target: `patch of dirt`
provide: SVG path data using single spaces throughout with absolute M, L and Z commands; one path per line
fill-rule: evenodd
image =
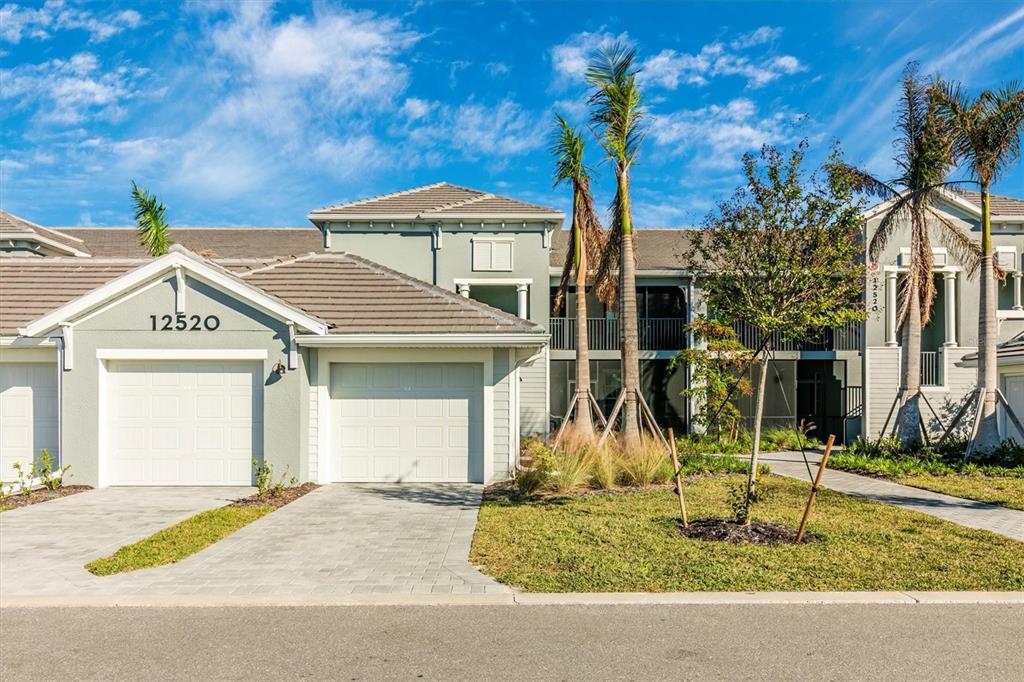
M 743 544 L 773 545 L 780 544 L 796 544 L 797 529 L 776 524 L 758 523 L 743 525 L 729 519 L 700 519 L 690 523 L 688 529 L 678 525 L 676 532 L 687 538 Z M 821 539 L 809 531 L 805 533 L 801 544 L 816 543 Z
M 237 499 L 228 506 L 238 507 L 261 506 L 271 506 L 276 508 L 281 507 L 292 502 L 319 487 L 316 483 L 308 482 L 301 485 L 284 488 L 280 493 L 276 494 L 269 492 L 261 494 L 257 493 L 248 497 Z
M 28 495 L 20 494 L 11 495 L 0 501 L 0 510 L 6 511 L 6 510 L 18 508 L 65 497 L 92 489 L 92 486 L 82 485 L 67 485 L 54 490 L 43 489 L 35 490 Z
M 542 491 L 529 495 L 524 495 L 519 492 L 513 481 L 502 481 L 487 486 L 483 491 L 483 501 L 512 501 L 519 502 L 529 500 L 552 500 L 581 497 L 600 496 L 612 496 L 637 493 L 646 493 L 664 490 L 675 490 L 674 482 L 650 485 L 645 487 L 637 486 L 619 486 L 608 489 L 580 488 L 565 492 Z M 685 486 L 701 479 L 723 477 L 733 475 L 726 472 L 711 472 L 687 476 L 682 480 L 685 493 Z

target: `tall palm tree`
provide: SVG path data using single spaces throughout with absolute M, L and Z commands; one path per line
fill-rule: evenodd
M 595 211 L 590 188 L 590 173 L 584 162 L 585 142 L 583 136 L 561 116 L 556 114 L 554 139 L 550 150 L 556 161 L 554 179 L 555 187 L 567 181 L 572 184 L 573 204 L 571 231 L 572 246 L 568 249 L 554 305 L 556 315 L 562 309 L 570 283 L 574 280 L 576 297 L 576 384 L 575 419 L 571 411 L 564 416 L 566 421 L 573 421 L 579 432 L 586 437 L 592 437 L 594 432 L 592 412 L 598 405 L 590 390 L 589 346 L 588 342 L 586 292 L 589 277 L 600 257 L 604 240 L 603 230 Z
M 588 103 L 592 108 L 591 120 L 608 159 L 615 165 L 616 191 L 612 207 L 612 226 L 602 262 L 598 269 L 598 278 L 607 282 L 601 289 L 606 302 L 615 299 L 616 289 L 613 279 L 605 276 L 618 265 L 622 331 L 623 425 L 622 433 L 626 447 L 635 447 L 640 442 L 640 386 L 637 307 L 635 275 L 635 250 L 630 201 L 630 169 L 636 158 L 643 136 L 640 124 L 644 116 L 639 88 L 636 82 L 635 51 L 615 43 L 591 58 L 586 74 L 587 81 L 594 89 Z
M 954 166 L 951 132 L 941 116 L 930 84 L 918 76 L 916 64 L 912 63 L 905 69 L 898 117 L 895 161 L 899 170 L 898 176 L 889 182 L 880 180 L 861 170 L 846 166 L 835 169 L 848 175 L 860 190 L 892 203 L 868 244 L 869 255 L 874 261 L 880 257 L 894 236 L 906 227 L 910 229 L 910 263 L 902 282 L 902 294 L 897 319 L 901 332 L 901 391 L 897 398 L 901 403 L 896 420 L 896 432 L 904 449 L 918 441 L 922 422 L 920 405 L 922 328 L 929 323 L 936 294 L 931 239 L 933 234 L 945 244 L 951 254 L 971 273 L 977 266 L 977 249 L 966 233 L 933 206 L 950 184 L 946 177 Z
M 944 119 L 954 132 L 954 150 L 957 156 L 966 162 L 975 181 L 980 185 L 981 203 L 981 271 L 979 317 L 978 388 L 982 391 L 977 420 L 977 431 L 971 434 L 971 450 L 987 451 L 1000 444 L 996 420 L 997 362 L 997 305 L 991 227 L 989 190 L 992 184 L 1020 156 L 1022 128 L 1024 124 L 1024 91 L 1016 81 L 997 91 L 985 91 L 972 101 L 962 90 L 960 84 L 940 83 L 936 86 L 936 96 Z
M 169 235 L 169 225 L 165 217 L 166 207 L 159 201 L 155 195 L 140 187 L 132 180 L 132 186 L 131 195 L 135 210 L 135 218 L 139 242 L 151 256 L 157 257 L 166 254 L 172 242 Z

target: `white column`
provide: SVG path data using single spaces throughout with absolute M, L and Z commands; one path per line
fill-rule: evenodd
M 465 283 L 458 283 L 457 286 L 457 292 L 467 299 L 470 295 L 470 285 Z
M 949 271 L 943 273 L 944 285 L 945 317 L 945 341 L 944 345 L 947 347 L 957 347 L 956 328 L 956 272 Z
M 526 320 L 528 316 L 528 290 L 529 288 L 527 284 L 517 284 L 516 287 L 518 302 L 518 316 Z
M 896 327 L 897 313 L 897 270 L 885 271 L 886 289 L 886 322 L 887 328 L 886 333 L 887 335 L 886 346 L 897 346 L 897 331 Z
M 1021 286 L 1022 274 L 1019 270 L 1012 273 L 1013 281 L 1013 310 L 1020 310 L 1024 309 L 1021 299 Z

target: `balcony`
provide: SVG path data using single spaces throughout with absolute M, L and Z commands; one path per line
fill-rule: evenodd
M 812 330 L 802 339 L 786 339 L 777 334 L 773 335 L 771 346 L 774 351 L 860 351 L 862 323 L 857 321 L 850 321 L 840 327 Z M 756 349 L 760 347 L 762 340 L 759 332 L 746 322 L 736 322 L 733 326 L 739 341 L 747 348 Z
M 638 318 L 639 346 L 640 350 L 675 351 L 683 349 L 686 343 L 685 318 Z M 587 322 L 588 344 L 591 351 L 616 351 L 620 349 L 620 320 L 609 318 L 589 318 Z M 577 318 L 550 318 L 551 350 L 576 350 Z

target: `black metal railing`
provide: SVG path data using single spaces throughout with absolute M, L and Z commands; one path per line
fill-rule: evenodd
M 643 350 L 681 350 L 686 346 L 685 318 L 640 318 L 638 322 L 639 348 Z M 620 350 L 620 320 L 611 318 L 588 318 L 587 323 L 588 346 L 590 350 L 601 351 Z M 577 319 L 573 318 L 558 317 L 550 319 L 551 350 L 576 350 Z
M 802 338 L 789 339 L 777 334 L 773 334 L 771 348 L 777 351 L 855 351 L 860 349 L 862 322 L 850 321 L 840 327 L 809 330 Z M 732 324 L 740 342 L 747 348 L 758 349 L 761 345 L 762 339 L 759 331 L 748 323 L 742 321 Z

